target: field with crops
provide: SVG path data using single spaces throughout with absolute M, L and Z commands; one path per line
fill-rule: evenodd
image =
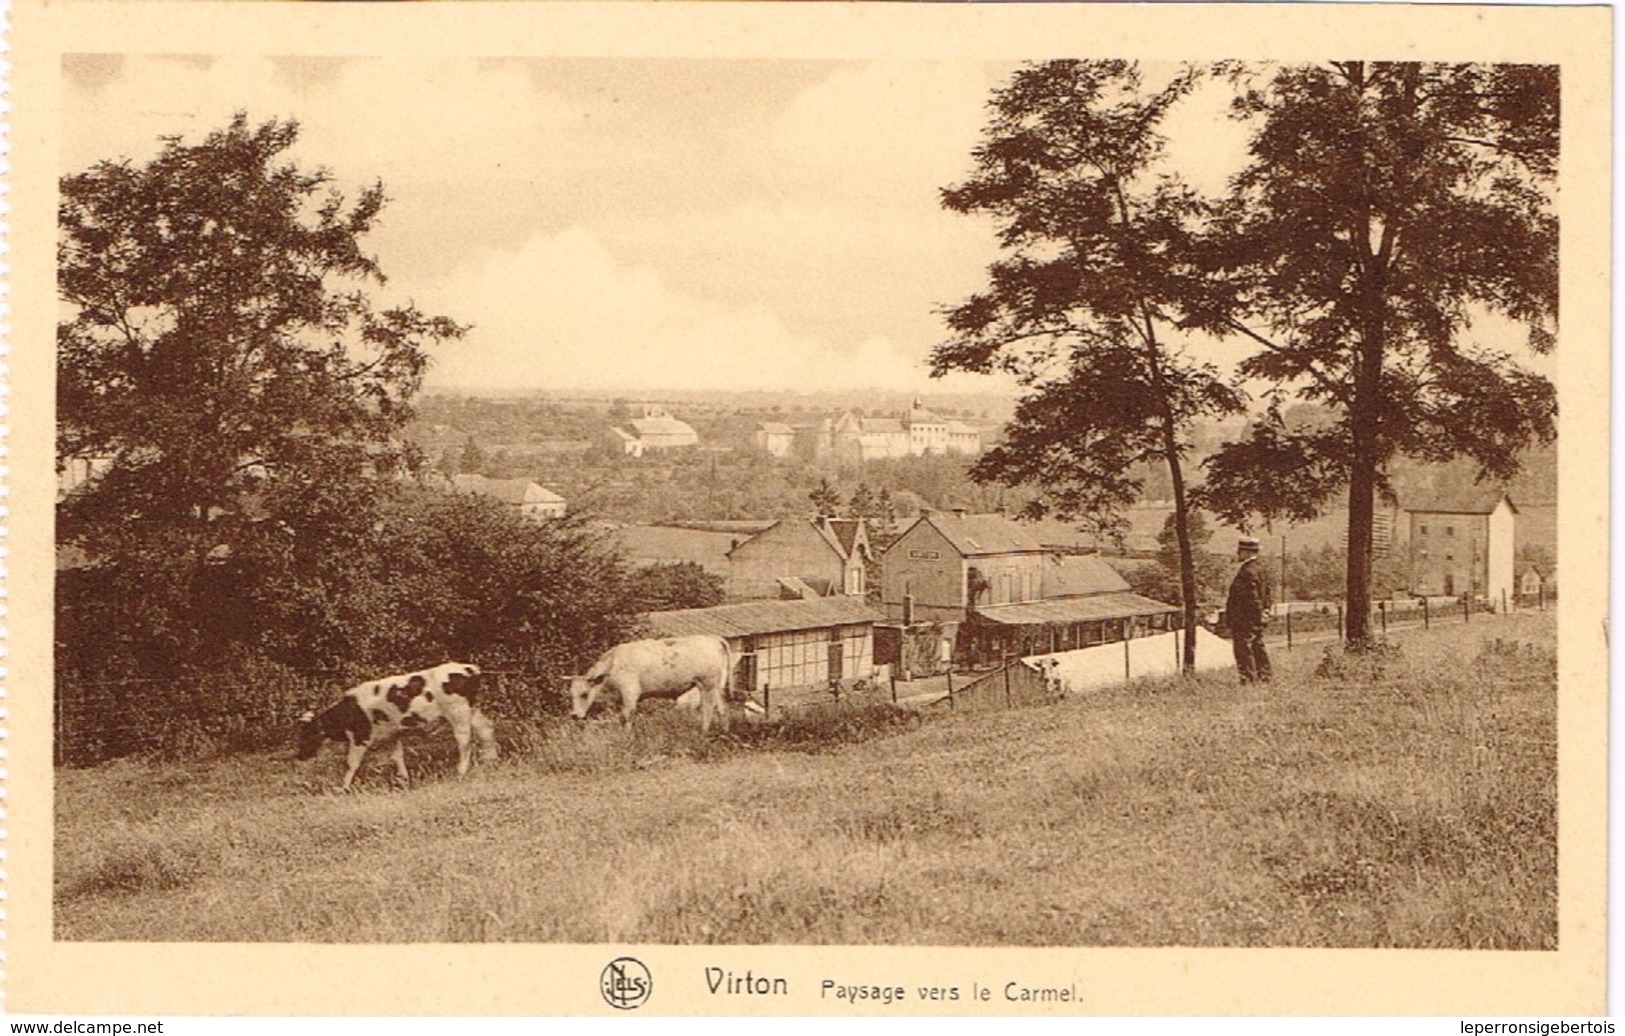
M 56 772 L 55 931 L 64 940 L 458 941 L 1166 946 L 1554 948 L 1557 936 L 1555 616 L 1550 611 L 1393 634 L 1394 653 L 1326 666 L 1323 643 L 1276 651 L 1278 678 L 1269 686 L 1239 686 L 1232 675 L 1148 682 L 1046 704 L 991 711 L 904 710 L 887 704 L 819 706 L 705 738 L 685 710 L 641 712 L 628 731 L 613 722 L 511 724 L 500 732 L 506 755 L 458 782 L 439 743 L 415 749 L 411 787 L 391 787 L 387 758 L 379 757 L 349 796 L 331 792 L 342 769 L 337 748 L 306 765 L 287 750 L 183 760 L 129 760 Z

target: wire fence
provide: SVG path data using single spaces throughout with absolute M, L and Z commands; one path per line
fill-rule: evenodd
M 1536 595 L 1503 595 L 1498 600 L 1459 598 L 1410 598 L 1375 602 L 1368 617 L 1368 631 L 1383 636 L 1391 629 L 1428 628 L 1437 623 L 1465 623 L 1501 615 L 1555 608 L 1556 595 L 1548 590 Z M 1320 641 L 1328 638 L 1316 635 L 1332 632 L 1338 640 L 1347 635 L 1348 617 L 1341 602 L 1331 602 L 1307 611 L 1289 609 L 1273 620 L 1267 631 L 1267 640 L 1291 645 L 1298 638 Z

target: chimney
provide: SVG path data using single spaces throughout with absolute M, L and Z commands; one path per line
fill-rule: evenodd
M 914 599 L 912 594 L 905 593 L 903 601 L 902 622 L 905 627 L 913 625 L 914 607 Z
M 967 509 L 962 506 L 955 506 L 952 510 L 956 516 L 962 519 L 966 516 Z

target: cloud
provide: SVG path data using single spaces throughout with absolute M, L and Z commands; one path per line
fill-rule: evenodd
M 837 176 L 847 194 L 903 194 L 920 198 L 923 204 L 935 206 L 937 190 L 964 177 L 971 169 L 971 153 L 986 120 L 985 103 L 1003 69 L 969 62 L 883 61 L 837 68 L 822 82 L 800 93 L 773 130 L 772 143 L 786 169 L 801 169 L 805 176 Z
M 927 378 L 926 353 L 943 332 L 933 307 L 957 301 L 979 283 L 992 244 L 988 229 L 939 208 L 937 190 L 954 179 L 976 139 L 991 66 L 913 62 L 842 64 L 799 93 L 788 81 L 772 108 L 718 89 L 673 106 L 667 95 L 636 88 L 642 66 L 618 67 L 597 87 L 522 61 L 125 57 L 68 59 L 65 67 L 63 162 L 70 171 L 116 155 L 143 161 L 157 151 L 161 134 L 197 141 L 242 109 L 254 120 L 295 117 L 303 128 L 293 161 L 329 168 L 345 189 L 382 177 L 392 200 L 369 240 L 392 279 L 380 302 L 407 301 L 477 326 L 467 340 L 447 346 L 431 381 L 438 386 L 634 387 L 942 387 Z M 678 68 L 709 82 L 715 67 Z M 750 119 L 729 117 L 742 104 Z
M 431 182 L 534 181 L 542 172 L 579 167 L 592 150 L 579 138 L 585 114 L 560 97 L 536 89 L 522 65 L 510 62 L 355 60 L 316 63 L 249 58 L 191 59 L 128 57 L 112 75 L 103 64 L 84 63 L 82 74 L 69 73 L 64 122 L 64 163 L 72 171 L 99 159 L 126 156 L 141 160 L 157 152 L 160 135 L 180 135 L 191 142 L 226 124 L 235 110 L 245 110 L 252 121 L 296 117 L 302 128 L 295 155 L 303 165 L 326 165 L 342 181 Z
M 590 232 L 577 226 L 558 234 L 535 236 L 518 253 L 487 253 L 440 284 L 421 303 L 432 310 L 477 323 L 466 340 L 442 348 L 428 380 L 432 387 L 533 389 L 688 388 L 815 390 L 929 384 L 923 355 L 879 337 L 843 343 L 793 332 L 769 307 L 753 303 L 731 306 L 676 290 L 650 268 L 623 264 Z

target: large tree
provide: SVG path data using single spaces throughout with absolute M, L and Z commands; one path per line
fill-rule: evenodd
M 75 547 L 87 561 L 82 576 L 130 603 L 126 626 L 143 628 L 130 647 L 154 668 L 188 662 L 209 643 L 223 603 L 209 591 L 221 570 L 257 558 L 268 564 L 314 549 L 332 549 L 338 528 L 369 512 L 380 485 L 365 476 L 396 467 L 405 459 L 396 434 L 407 419 L 433 344 L 462 334 L 459 325 L 408 306 L 376 308 L 371 294 L 385 279 L 359 240 L 373 227 L 386 200 L 381 184 L 367 187 L 347 202 L 325 170 L 302 171 L 284 157 L 299 133 L 295 122 L 251 123 L 242 114 L 195 144 L 170 136 L 149 162 L 105 161 L 60 181 L 58 287 L 65 314 L 58 327 L 58 465 L 88 461 L 99 474 L 68 495 L 58 508 L 58 543 Z
M 1556 66 L 1343 62 L 1258 73 L 1240 70 L 1236 113 L 1255 122 L 1250 164 L 1238 175 L 1225 211 L 1214 224 L 1212 269 L 1223 276 L 1211 306 L 1194 324 L 1247 340 L 1259 350 L 1242 363 L 1242 373 L 1278 388 L 1333 409 L 1334 421 L 1292 428 L 1274 407 L 1243 440 L 1220 451 L 1209 465 L 1208 504 L 1227 519 L 1305 517 L 1318 513 L 1341 487 L 1348 486 L 1348 638 L 1355 649 L 1369 642 L 1374 503 L 1384 487 L 1386 467 L 1399 453 L 1434 462 L 1464 455 L 1477 462 L 1481 477 L 1510 478 L 1528 444 L 1555 439 L 1555 393 L 1550 383 L 1474 337 L 1492 316 L 1526 329 L 1528 347 L 1543 354 L 1555 344 L 1558 228 L 1551 195 L 1558 154 L 1559 79 Z
M 1009 371 L 1025 390 L 1004 442 L 984 454 L 971 473 L 980 480 L 1036 486 L 1043 491 L 1023 508 L 1030 514 L 1055 513 L 1111 532 L 1144 488 L 1134 470 L 1148 461 L 1167 467 L 1172 487 L 1185 627 L 1195 631 L 1198 599 L 1185 468 L 1189 427 L 1197 418 L 1235 413 L 1242 401 L 1211 367 L 1195 362 L 1183 351 L 1179 328 L 1200 277 L 1191 246 L 1204 206 L 1193 191 L 1158 169 L 1164 143 L 1156 128 L 1171 107 L 1188 94 L 1197 77 L 1183 72 L 1161 89 L 1147 89 L 1135 63 L 1111 60 L 1065 60 L 1024 67 L 992 95 L 990 121 L 974 154 L 976 170 L 966 182 L 943 191 L 943 203 L 953 211 L 994 216 L 1004 254 L 989 270 L 990 286 L 946 313 L 952 338 L 934 349 L 932 370 Z M 1184 669 L 1195 668 L 1195 636 L 1185 638 Z

